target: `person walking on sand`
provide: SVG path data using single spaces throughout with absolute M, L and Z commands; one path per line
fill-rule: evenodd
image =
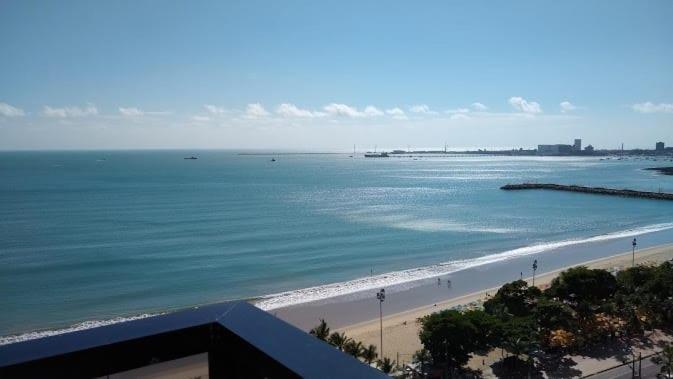
M 438 276 L 437 281 L 438 286 L 442 285 L 441 284 L 441 277 L 440 279 Z
M 451 288 L 451 284 L 452 284 L 450 279 L 447 279 L 447 288 Z

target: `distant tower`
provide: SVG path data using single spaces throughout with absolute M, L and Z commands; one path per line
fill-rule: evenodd
M 574 141 L 573 150 L 576 151 L 581 151 L 581 139 L 575 139 Z
M 664 142 L 657 142 L 655 146 L 656 146 L 655 150 L 657 151 L 655 152 L 663 152 L 665 150 L 665 146 Z

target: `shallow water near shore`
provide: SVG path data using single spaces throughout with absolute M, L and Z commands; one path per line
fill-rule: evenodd
M 564 246 L 549 246 L 549 242 L 580 241 L 603 235 L 661 230 L 647 235 L 673 240 L 667 229 L 673 221 L 673 202 L 542 191 L 508 193 L 499 189 L 503 184 L 528 181 L 549 182 L 673 192 L 673 177 L 642 170 L 653 163 L 642 161 L 601 161 L 596 158 L 474 157 L 430 157 L 375 160 L 336 155 L 283 155 L 270 162 L 272 155 L 242 155 L 227 151 L 199 151 L 197 160 L 182 160 L 195 152 L 169 151 L 119 151 L 115 152 L 0 152 L 0 308 L 0 335 L 63 327 L 84 321 L 125 317 L 232 299 L 260 297 L 273 309 L 312 300 L 308 293 L 295 290 L 321 286 L 320 298 L 342 295 L 343 285 L 323 286 L 446 263 L 459 265 L 490 261 L 494 255 L 537 246 L 551 254 Z M 380 285 L 365 279 L 351 287 L 351 293 Z M 268 296 L 290 292 L 291 296 Z

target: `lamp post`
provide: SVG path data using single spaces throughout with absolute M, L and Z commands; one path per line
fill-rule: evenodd
M 637 241 L 635 237 L 632 242 L 632 267 L 636 266 L 635 265 L 635 249 L 637 245 Z
M 385 291 L 386 290 L 382 289 L 376 294 L 377 299 L 379 300 L 380 310 L 380 355 L 382 359 L 383 357 L 383 344 L 382 323 L 382 304 L 385 299 Z
M 537 260 L 538 259 L 535 259 L 532 266 L 533 270 L 532 285 L 533 286 L 535 286 L 535 274 L 538 267 Z

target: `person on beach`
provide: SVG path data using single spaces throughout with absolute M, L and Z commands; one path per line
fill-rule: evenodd
M 439 287 L 441 284 L 441 278 L 437 278 L 437 283 Z
M 451 288 L 451 280 L 449 279 L 447 279 L 447 288 Z

